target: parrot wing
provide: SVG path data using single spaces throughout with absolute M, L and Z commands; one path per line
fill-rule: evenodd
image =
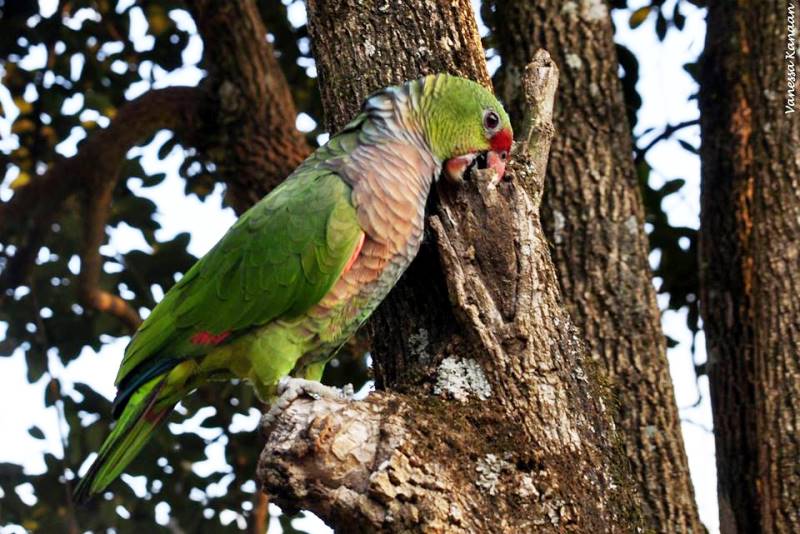
M 351 202 L 351 188 L 337 175 L 316 165 L 311 168 L 303 166 L 262 200 L 241 216 L 221 240 L 178 281 L 146 319 L 127 347 L 116 381 L 119 391 L 116 403 L 124 405 L 129 395 L 142 384 L 165 372 L 184 359 L 202 355 L 252 329 L 276 319 L 298 316 L 320 301 L 344 271 L 349 259 L 355 254 L 364 235 Z

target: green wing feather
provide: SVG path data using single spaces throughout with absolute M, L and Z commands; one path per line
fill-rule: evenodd
M 280 318 L 291 318 L 302 314 L 323 298 L 340 276 L 363 236 L 351 198 L 351 187 L 323 164 L 326 160 L 346 154 L 344 144 L 352 144 L 357 133 L 353 132 L 344 139 L 338 136 L 308 159 L 283 183 L 243 215 L 212 250 L 196 263 L 153 310 L 127 346 L 117 378 L 118 392 L 113 411 L 119 418 L 111 434 L 103 444 L 97 458 L 76 488 L 76 496 L 82 500 L 101 491 L 123 471 L 180 399 L 204 379 L 193 375 L 198 367 L 193 358 L 199 358 L 255 328 Z M 192 338 L 202 331 L 216 337 L 213 343 L 202 343 Z
M 218 334 L 230 332 L 227 342 L 255 327 L 277 319 L 300 315 L 322 299 L 341 275 L 362 234 L 351 199 L 351 189 L 337 174 L 319 168 L 319 158 L 311 158 L 282 184 L 243 215 L 212 250 L 196 263 L 170 291 L 146 319 L 127 348 L 116 381 L 121 390 L 125 384 L 138 383 L 162 372 L 157 370 L 169 360 L 190 358 L 208 353 L 213 347 L 191 342 L 192 336 L 199 332 Z

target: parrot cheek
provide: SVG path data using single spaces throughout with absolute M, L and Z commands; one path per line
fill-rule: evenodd
M 476 156 L 475 154 L 467 154 L 461 156 L 455 157 L 447 160 L 444 165 L 445 176 L 451 181 L 455 183 L 461 182 L 464 180 L 466 171 L 473 162 Z

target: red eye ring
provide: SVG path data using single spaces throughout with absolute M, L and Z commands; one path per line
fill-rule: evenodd
M 497 129 L 500 124 L 500 117 L 495 111 L 491 110 L 487 110 L 484 114 L 483 120 L 483 124 L 485 128 L 489 131 L 493 131 Z

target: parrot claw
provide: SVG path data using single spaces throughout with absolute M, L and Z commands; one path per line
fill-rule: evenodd
M 295 400 L 302 395 L 306 395 L 314 400 L 327 399 L 341 401 L 351 401 L 355 392 L 352 384 L 347 384 L 341 389 L 325 385 L 317 381 L 290 377 L 284 377 L 279 382 L 276 389 L 278 396 L 267 413 L 262 416 L 261 423 L 262 428 L 269 428 L 288 407 Z

